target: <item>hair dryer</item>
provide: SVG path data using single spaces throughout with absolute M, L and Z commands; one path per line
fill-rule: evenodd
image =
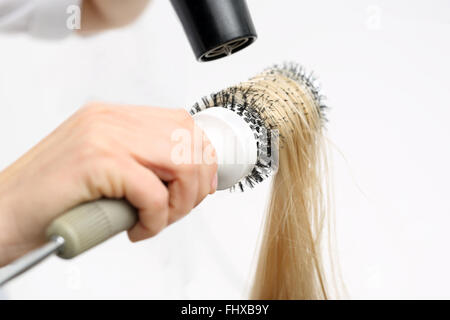
M 218 59 L 232 54 L 250 45 L 256 40 L 257 35 L 245 0 L 170 0 L 181 22 L 196 57 L 198 61 L 209 61 Z

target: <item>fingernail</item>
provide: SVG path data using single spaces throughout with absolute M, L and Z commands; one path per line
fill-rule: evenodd
M 211 186 L 211 194 L 215 192 L 217 188 L 218 180 L 217 174 L 215 174 L 212 181 Z

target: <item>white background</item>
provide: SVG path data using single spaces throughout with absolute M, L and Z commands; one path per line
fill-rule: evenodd
M 255 44 L 235 55 L 219 61 L 202 64 L 196 62 L 180 25 L 168 1 L 155 0 L 140 19 L 131 27 L 85 39 L 73 37 L 61 42 L 36 41 L 25 35 L 0 35 L 0 168 L 4 168 L 35 144 L 88 100 L 95 100 L 172 107 L 187 107 L 204 95 L 244 80 L 274 63 L 292 59 L 299 62 L 320 76 L 330 107 L 328 136 L 333 143 L 338 252 L 350 298 L 450 298 L 450 253 L 448 249 L 450 238 L 449 170 L 450 106 L 450 2 L 446 0 L 422 1 L 349 1 L 248 0 L 259 37 Z M 69 263 L 53 257 L 4 288 L 10 298 L 245 298 L 255 259 L 255 250 L 270 186 L 266 183 L 244 194 L 221 193 L 210 197 L 187 217 L 153 239 L 132 245 L 123 234 Z

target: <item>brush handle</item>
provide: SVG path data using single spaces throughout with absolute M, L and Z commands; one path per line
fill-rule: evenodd
M 64 238 L 64 245 L 57 253 L 61 258 L 70 259 L 99 244 L 117 234 L 121 232 L 129 229 L 137 223 L 137 210 L 126 201 L 122 200 L 114 200 L 102 199 L 83 204 L 69 210 L 54 220 L 48 228 L 46 234 L 48 239 L 58 235 Z

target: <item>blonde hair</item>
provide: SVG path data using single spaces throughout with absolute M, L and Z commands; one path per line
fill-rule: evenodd
M 287 64 L 280 67 L 274 67 L 238 86 L 238 90 L 253 98 L 251 105 L 255 108 L 264 120 L 266 126 L 277 129 L 280 135 L 279 168 L 273 180 L 272 193 L 268 209 L 254 282 L 251 292 L 251 299 L 325 299 L 329 297 L 322 260 L 321 243 L 327 208 L 326 179 L 326 153 L 323 131 L 324 114 L 320 96 L 310 77 L 305 74 L 302 68 L 295 64 Z
M 250 295 L 251 299 L 328 299 L 330 295 L 324 268 L 322 242 L 329 212 L 327 149 L 323 133 L 325 118 L 322 98 L 311 74 L 307 75 L 302 67 L 294 63 L 287 63 L 281 66 L 274 66 L 245 82 L 222 91 L 203 101 L 204 107 L 223 106 L 231 104 L 232 108 L 240 108 L 238 112 L 251 118 L 253 123 L 267 129 L 279 131 L 279 166 L 273 180 L 272 191 L 259 252 L 258 262 Z M 244 181 L 251 186 L 268 175 L 267 163 L 259 163 L 253 174 Z M 243 189 L 243 181 L 238 186 Z M 194 109 L 200 110 L 197 104 Z

